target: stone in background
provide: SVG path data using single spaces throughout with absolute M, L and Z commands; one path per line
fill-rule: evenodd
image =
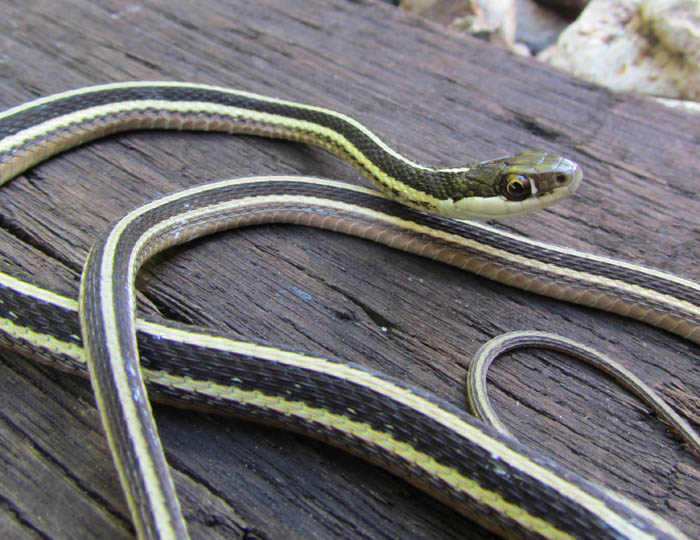
M 424 16 L 455 30 L 467 32 L 486 40 L 498 43 L 522 55 L 534 54 L 541 60 L 586 80 L 620 91 L 631 91 L 664 98 L 665 104 L 679 104 L 675 100 L 700 101 L 700 0 L 569 0 L 563 1 L 541 0 L 542 5 L 557 6 L 558 12 L 530 0 L 402 0 L 398 3 L 402 8 Z
M 563 31 L 555 46 L 540 53 L 538 58 L 579 77 L 608 87 L 614 90 L 631 91 L 677 99 L 700 101 L 700 2 L 693 0 L 593 0 L 573 24 Z

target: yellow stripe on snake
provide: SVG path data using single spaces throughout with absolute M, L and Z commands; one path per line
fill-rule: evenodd
M 353 364 L 302 355 L 238 340 L 211 330 L 162 321 L 135 319 L 133 280 L 143 261 L 164 249 L 214 231 L 263 223 L 297 223 L 351 234 L 444 262 L 522 289 L 632 317 L 700 343 L 700 285 L 661 271 L 532 241 L 482 224 L 460 221 L 520 214 L 547 206 L 573 193 L 582 178 L 580 168 L 570 160 L 531 150 L 506 158 L 441 169 L 422 166 L 398 154 L 357 121 L 333 111 L 228 89 L 183 83 L 134 82 L 87 88 L 38 99 L 0 114 L 0 183 L 59 152 L 110 133 L 135 129 L 177 129 L 212 130 L 283 138 L 318 145 L 355 165 L 381 192 L 328 180 L 293 177 L 264 177 L 220 181 L 172 194 L 130 212 L 97 241 L 90 254 L 81 283 L 81 303 L 0 273 L 0 342 L 52 365 L 91 377 L 101 415 L 138 534 L 144 538 L 185 538 L 187 532 L 147 399 L 222 411 L 308 434 L 355 453 L 391 471 L 497 533 L 512 538 L 685 538 L 671 524 L 619 495 L 589 483 L 473 417 L 420 390 Z M 655 396 L 634 383 L 637 391 L 699 451 L 698 436 L 670 409 L 654 405 Z M 487 399 L 477 382 L 472 393 L 482 405 Z M 491 350 L 511 346 L 500 337 Z

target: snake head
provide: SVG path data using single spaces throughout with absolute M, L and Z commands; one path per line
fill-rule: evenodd
M 465 168 L 463 182 L 466 194 L 452 194 L 452 208 L 444 213 L 460 219 L 487 219 L 519 215 L 552 205 L 574 193 L 582 180 L 582 170 L 578 164 L 568 159 L 549 153 L 531 150 L 526 150 L 513 155 L 472 165 Z
M 531 196 L 539 197 L 560 192 L 573 193 L 581 179 L 582 175 L 580 166 L 571 160 L 549 153 L 527 150 L 509 157 L 499 159 L 494 161 L 501 166 L 501 170 L 493 185 L 495 191 L 509 201 L 523 201 Z

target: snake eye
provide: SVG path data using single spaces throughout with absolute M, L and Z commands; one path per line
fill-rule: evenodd
M 511 174 L 510 175 L 504 176 L 500 183 L 500 190 L 502 195 L 507 199 L 513 201 L 521 201 L 527 198 L 531 194 L 532 190 L 530 181 L 526 176 Z

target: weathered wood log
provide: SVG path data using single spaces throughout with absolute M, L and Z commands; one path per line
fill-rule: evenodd
M 379 2 L 269 0 L 232 6 L 223 0 L 204 0 L 193 10 L 188 2 L 51 2 L 7 0 L 1 16 L 0 107 L 5 108 L 38 96 L 94 83 L 136 79 L 172 79 L 224 85 L 332 107 L 358 118 L 415 160 L 448 165 L 503 155 L 530 146 L 571 156 L 583 165 L 587 180 L 575 196 L 551 210 L 502 222 L 502 227 L 543 240 L 635 261 L 700 280 L 698 229 L 700 122 L 637 97 L 613 94 L 474 39 L 459 37 Z M 139 282 L 144 309 L 279 345 L 354 361 L 382 370 L 462 406 L 466 359 L 483 341 L 502 331 L 534 327 L 574 337 L 610 353 L 658 389 L 669 386 L 681 402 L 700 396 L 699 347 L 640 323 L 524 293 L 433 262 L 348 237 L 288 226 L 268 226 L 214 236 L 171 251 L 146 267 Z M 262 426 L 158 406 L 156 417 L 192 534 L 196 537 L 261 537 L 484 538 L 489 534 L 382 470 L 314 441 Z M 0 194 L 0 258 L 2 269 L 66 294 L 76 294 L 81 265 L 95 235 L 130 208 L 166 192 L 215 178 L 275 173 L 300 173 L 363 182 L 352 168 L 320 150 L 289 143 L 223 135 L 144 132 L 114 136 L 57 157 L 2 187 Z M 552 455 L 589 479 L 614 488 L 665 516 L 691 536 L 700 528 L 698 460 L 656 418 L 603 376 L 570 360 L 536 351 L 496 364 L 491 380 L 494 397 L 505 421 L 522 441 Z M 87 382 L 46 368 L 6 351 L 0 351 L 0 537 L 115 538 L 132 535 L 130 521 Z

